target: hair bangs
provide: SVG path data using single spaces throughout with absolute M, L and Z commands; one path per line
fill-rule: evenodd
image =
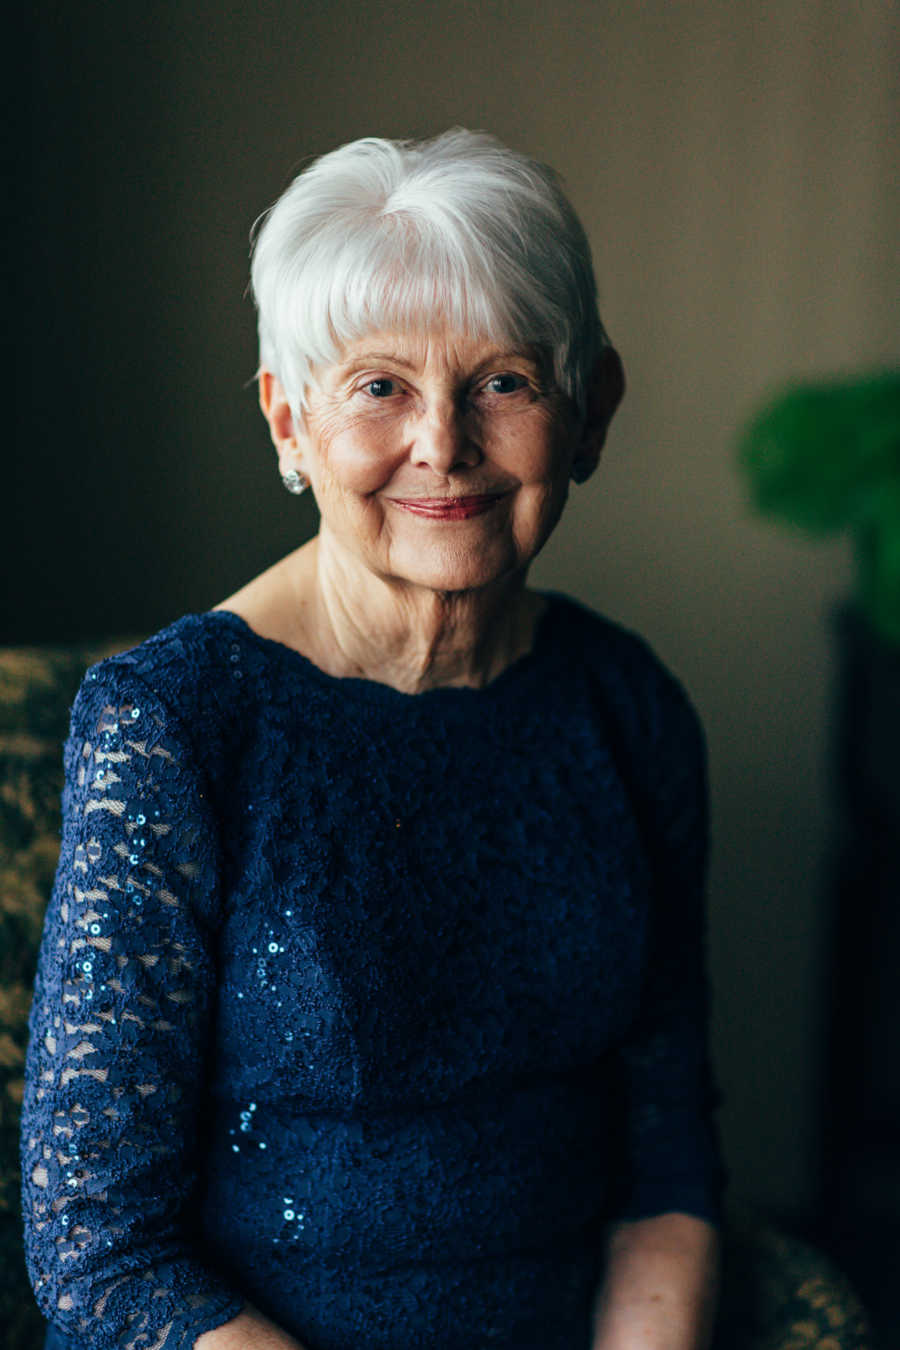
M 544 349 L 555 384 L 583 411 L 584 380 L 599 349 L 608 341 L 597 311 L 596 289 L 588 241 L 554 171 L 484 134 L 457 128 L 421 143 L 364 138 L 326 154 L 298 175 L 264 219 L 253 243 L 252 284 L 259 311 L 260 361 L 280 378 L 296 416 L 301 415 L 318 369 L 334 363 L 345 346 L 369 333 L 449 330 Z
M 389 330 L 420 332 L 443 328 L 485 337 L 507 329 L 510 315 L 504 296 L 491 285 L 484 259 L 458 248 L 456 241 L 433 227 L 422 229 L 422 222 L 411 222 L 413 229 L 386 231 L 377 241 L 362 269 L 349 276 L 343 289 L 344 309 L 354 336 L 362 336 L 366 331 Z M 340 287 L 336 299 L 341 304 Z

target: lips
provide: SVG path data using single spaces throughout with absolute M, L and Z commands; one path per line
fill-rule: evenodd
M 448 520 L 465 519 L 485 512 L 492 508 L 506 493 L 494 493 L 445 498 L 388 499 L 396 506 L 413 514 L 428 518 Z

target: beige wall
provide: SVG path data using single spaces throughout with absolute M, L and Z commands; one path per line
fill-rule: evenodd
M 730 4 L 597 0 L 357 3 L 262 0 L 251 6 L 122 4 L 112 7 L 36 7 L 32 36 L 34 144 L 28 152 L 26 220 L 35 268 L 26 327 L 25 432 L 11 478 L 25 503 L 42 503 L 41 530 L 26 515 L 12 548 L 11 637 L 142 630 L 215 602 L 312 528 L 310 508 L 283 495 L 246 380 L 254 367 L 253 315 L 243 296 L 248 228 L 301 160 L 360 135 L 421 136 L 455 123 L 486 128 L 562 170 L 593 242 L 606 322 L 624 357 L 630 388 L 597 479 L 577 490 L 565 520 L 534 571 L 538 583 L 567 590 L 645 634 L 691 689 L 709 732 L 714 812 L 711 924 L 717 1058 L 727 1098 L 723 1119 L 735 1194 L 796 1210 L 811 1200 L 827 924 L 829 612 L 852 576 L 844 542 L 812 546 L 748 517 L 734 465 L 733 437 L 743 418 L 785 378 L 865 367 L 897 358 L 898 13 L 891 0 Z

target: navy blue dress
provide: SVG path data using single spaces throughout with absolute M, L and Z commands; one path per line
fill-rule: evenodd
M 62 853 L 45 927 L 33 1002 L 22 1133 L 25 1238 L 30 1276 L 54 1346 L 178 1350 L 237 1314 L 247 1299 L 312 1350 L 588 1350 L 605 1224 L 675 1210 L 719 1221 L 722 1172 L 712 1115 L 717 1100 L 707 1057 L 704 904 L 707 810 L 703 735 L 686 695 L 641 639 L 562 596 L 551 596 L 532 649 L 484 689 L 440 688 L 413 696 L 369 680 L 334 678 L 226 611 L 190 615 L 85 675 L 66 742 Z

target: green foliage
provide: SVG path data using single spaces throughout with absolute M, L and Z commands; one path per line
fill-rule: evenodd
M 755 508 L 815 535 L 846 529 L 854 535 L 859 566 L 859 604 L 872 625 L 887 640 L 900 644 L 900 372 L 890 371 L 849 380 L 796 386 L 779 395 L 749 422 L 740 439 L 739 459 L 750 485 Z

